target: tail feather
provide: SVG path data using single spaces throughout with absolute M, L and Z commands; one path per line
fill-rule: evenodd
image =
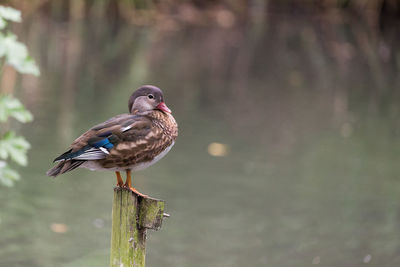
M 78 167 L 86 161 L 84 160 L 67 160 L 69 161 L 64 161 L 60 162 L 54 167 L 47 171 L 47 173 L 46 173 L 48 176 L 55 177 L 66 172 L 68 172 Z

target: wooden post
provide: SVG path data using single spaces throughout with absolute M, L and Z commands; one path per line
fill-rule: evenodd
M 163 218 L 170 215 L 164 214 L 164 201 L 146 197 L 144 198 L 135 194 L 131 191 L 125 188 L 115 187 L 112 212 L 112 231 L 111 244 L 110 267 L 145 267 L 145 251 L 146 233 L 147 229 L 160 230 Z

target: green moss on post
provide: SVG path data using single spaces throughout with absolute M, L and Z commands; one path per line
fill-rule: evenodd
M 162 220 L 164 216 L 164 201 L 151 198 L 143 198 L 133 193 L 128 189 L 116 187 L 114 190 L 114 195 L 112 213 L 112 226 L 111 249 L 110 266 L 115 267 L 125 266 L 140 267 L 145 267 L 145 251 L 146 233 L 147 229 L 153 229 L 157 230 L 161 228 Z

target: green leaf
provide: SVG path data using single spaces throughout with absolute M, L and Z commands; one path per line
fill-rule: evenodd
M 26 166 L 27 164 L 27 151 L 30 147 L 30 144 L 21 136 L 16 136 L 15 132 L 11 131 L 8 131 L 3 137 L 0 141 L 0 158 L 5 159 L 9 157 L 14 161 L 20 165 Z
M 14 182 L 20 179 L 20 175 L 14 170 L 8 167 L 7 163 L 3 161 L 0 160 L 0 184 L 2 184 L 9 187 L 13 186 Z
M 9 32 L 6 36 L 2 35 L 0 37 L 0 56 L 6 56 L 6 62 L 14 67 L 18 71 L 22 73 L 31 74 L 37 76 L 41 75 L 39 69 L 32 58 L 28 54 L 26 46 L 22 43 L 18 41 L 16 35 L 13 34 Z
M 6 48 L 4 40 L 5 37 L 3 33 L 0 32 L 0 58 L 6 55 Z
M 19 72 L 27 74 L 31 74 L 37 76 L 41 75 L 40 74 L 39 68 L 37 66 L 34 60 L 28 56 L 28 57 L 23 60 L 23 61 L 16 63 L 14 66 Z M 17 64 L 19 65 L 17 66 L 16 64 Z
M 0 18 L 1 18 L 12 21 L 17 22 L 21 22 L 21 13 L 20 11 L 10 7 L 0 6 Z
M 33 115 L 27 110 L 25 108 L 21 102 L 17 99 L 9 95 L 0 95 L 0 122 L 5 122 L 10 116 L 13 117 L 19 121 L 23 123 L 29 122 L 33 120 Z
M 0 30 L 4 29 L 7 25 L 7 22 L 2 18 L 0 18 Z

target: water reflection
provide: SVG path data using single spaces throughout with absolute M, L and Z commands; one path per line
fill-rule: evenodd
M 111 173 L 95 173 L 82 169 L 53 180 L 44 175 L 52 160 L 77 136 L 89 127 L 127 109 L 127 97 L 141 84 L 156 84 L 164 89 L 167 101 L 180 125 L 180 136 L 172 152 L 155 166 L 134 176 L 135 183 L 141 191 L 166 200 L 169 217 L 161 231 L 149 235 L 148 266 L 266 266 L 343 265 L 360 266 L 370 262 L 378 266 L 399 264 L 399 238 L 398 219 L 399 188 L 398 173 L 399 100 L 397 70 L 398 40 L 391 35 L 379 32 L 347 14 L 328 16 L 291 16 L 280 13 L 236 27 L 230 26 L 230 15 L 220 15 L 221 25 L 203 26 L 172 21 L 165 25 L 137 26 L 121 21 L 107 23 L 94 19 L 73 18 L 66 20 L 39 13 L 29 15 L 19 33 L 40 64 L 43 76 L 38 80 L 25 76 L 18 80 L 17 92 L 35 115 L 35 122 L 21 129 L 32 143 L 29 167 L 20 170 L 24 178 L 12 189 L 0 188 L 0 266 L 107 266 L 110 241 L 112 188 L 115 181 Z

